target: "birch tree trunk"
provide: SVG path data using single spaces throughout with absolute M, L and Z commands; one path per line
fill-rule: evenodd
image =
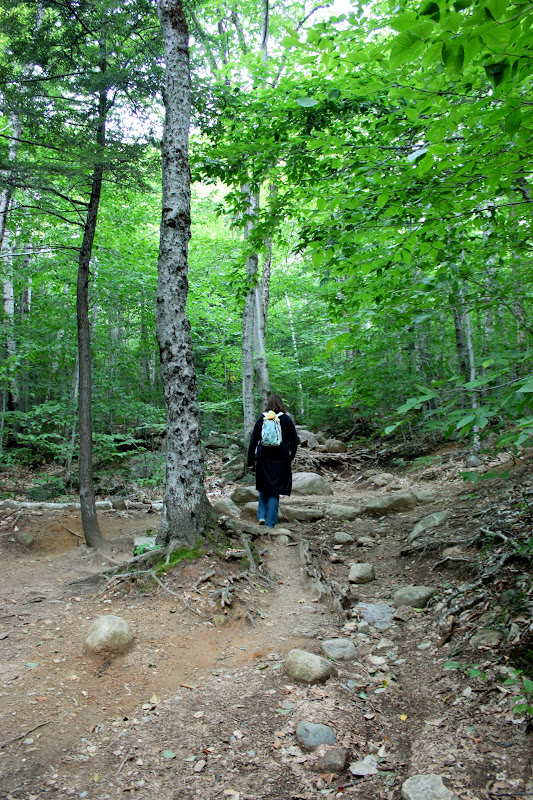
M 193 360 L 190 326 L 186 313 L 188 286 L 188 243 L 190 236 L 190 175 L 188 157 L 188 141 L 190 118 L 190 90 L 188 30 L 181 0 L 158 0 L 157 7 L 163 35 L 166 68 L 164 97 L 166 111 L 162 149 L 163 192 L 159 250 L 156 325 L 167 418 L 167 461 L 165 498 L 158 541 L 171 549 L 181 545 L 192 546 L 202 532 L 209 513 L 209 506 L 203 486 L 204 475 L 200 431 L 200 416 L 197 398 L 197 383 Z
M 255 423 L 256 415 L 254 389 L 254 336 L 256 309 L 256 288 L 253 284 L 257 277 L 258 267 L 258 253 L 253 253 L 248 256 L 246 263 L 246 277 L 249 287 L 243 310 L 242 335 L 242 350 L 241 354 L 242 368 L 242 384 L 244 427 L 244 440 L 246 445 L 250 437 Z M 245 185 L 242 190 L 248 195 L 248 207 L 247 211 L 248 217 L 245 228 L 245 241 L 249 237 L 259 205 L 259 195 L 250 191 L 249 185 Z
M 5 230 L 3 243 L 4 259 L 5 265 L 3 283 L 3 309 L 6 321 L 6 342 L 5 347 L 8 365 L 7 396 L 6 409 L 11 412 L 19 409 L 19 395 L 16 364 L 17 356 L 17 347 L 15 333 L 15 302 L 13 278 L 13 249 L 9 232 Z M 13 422 L 12 432 L 15 439 L 17 433 L 16 426 Z

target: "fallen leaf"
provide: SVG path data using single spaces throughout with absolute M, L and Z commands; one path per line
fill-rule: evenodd
M 161 699 L 154 693 L 150 699 L 150 703 L 157 705 L 161 702 Z
M 204 712 L 202 711 L 198 711 L 194 713 L 193 716 L 195 719 L 199 719 L 203 717 L 204 716 Z
M 401 714 L 399 718 L 400 718 L 401 721 L 406 721 L 407 719 L 407 714 L 403 713 L 405 714 Z
M 166 759 L 172 759 L 176 757 L 176 755 L 173 751 L 169 750 L 165 750 L 162 752 L 162 756 Z

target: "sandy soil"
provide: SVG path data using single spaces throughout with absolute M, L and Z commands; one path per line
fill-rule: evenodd
M 82 580 L 104 567 L 82 544 L 79 516 L 73 512 L 62 516 L 42 513 L 23 521 L 37 538 L 32 549 L 24 550 L 7 530 L 0 538 L 3 574 L 0 607 L 0 796 L 13 800 L 34 800 L 48 796 L 105 800 L 133 792 L 138 799 L 185 800 L 230 797 L 239 800 L 358 796 L 367 800 L 399 800 L 402 781 L 416 773 L 437 773 L 461 800 L 533 797 L 530 736 L 511 710 L 514 689 L 503 685 L 502 655 L 489 649 L 472 651 L 465 631 L 440 646 L 434 608 L 408 613 L 384 633 L 358 634 L 355 619 L 340 620 L 319 601 L 301 566 L 298 547 L 264 539 L 256 540 L 272 581 L 235 580 L 233 606 L 222 610 L 216 590 L 231 584 L 239 563 L 208 553 L 195 562 L 185 562 L 164 578 L 172 594 L 140 578 L 107 587 Z M 475 503 L 453 470 L 430 484 L 439 491 L 439 502 L 378 520 L 362 516 L 351 522 L 290 523 L 287 527 L 310 541 L 326 575 L 345 582 L 350 562 L 367 560 L 375 565 L 377 581 L 354 588 L 352 600 L 390 602 L 395 589 L 407 584 L 433 585 L 441 598 L 465 577 L 446 567 L 430 571 L 437 556 L 415 560 L 399 556 L 414 522 L 436 509 L 451 508 L 450 532 L 472 527 Z M 373 754 L 378 762 L 378 774 L 363 778 L 316 772 L 317 755 L 300 750 L 293 734 L 301 719 L 330 724 L 352 763 Z M 306 687 L 292 683 L 283 672 L 284 655 L 294 646 L 320 653 L 323 638 L 350 637 L 358 646 L 358 661 L 338 663 L 339 675 L 322 686 Z M 102 614 L 117 614 L 130 622 L 135 634 L 134 649 L 120 658 L 104 660 L 86 656 L 82 640 L 92 620 Z M 137 511 L 100 514 L 104 535 L 126 541 L 157 528 L 158 514 Z M 352 475 L 334 482 L 335 501 L 359 505 L 370 495 L 387 493 Z M 347 544 L 338 550 L 343 562 L 330 563 L 334 531 L 373 536 L 377 544 L 369 549 Z M 486 681 L 443 667 L 452 657 L 466 664 L 481 664 Z M 422 472 L 397 474 L 396 488 L 430 487 Z M 368 655 L 385 656 L 389 669 L 370 665 Z M 195 582 L 214 569 L 215 575 L 194 589 Z

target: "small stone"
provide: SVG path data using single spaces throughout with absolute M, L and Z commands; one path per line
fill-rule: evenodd
M 281 534 L 276 537 L 276 541 L 280 544 L 286 546 L 290 544 L 291 540 L 291 538 L 285 534 Z
M 412 607 L 408 606 L 401 606 L 394 611 L 393 618 L 396 621 L 406 622 L 413 617 L 416 613 Z
M 390 473 L 380 473 L 369 478 L 371 483 L 377 487 L 382 487 L 387 485 L 394 481 L 394 476 Z
M 378 771 L 376 767 L 371 764 L 361 761 L 357 762 L 352 762 L 349 767 L 349 771 L 356 777 L 363 777 L 371 775 L 377 775 Z
M 389 628 L 392 622 L 393 609 L 388 604 L 380 603 L 373 603 L 361 602 L 356 605 L 354 610 L 367 622 L 379 630 L 385 630 Z
M 359 546 L 370 547 L 375 545 L 376 543 L 374 539 L 372 537 L 368 536 L 362 536 L 357 539 L 357 545 Z
M 424 642 L 423 642 L 417 646 L 417 649 L 422 651 L 430 649 L 432 646 L 432 642 L 428 641 Z
M 416 608 L 424 608 L 432 597 L 437 593 L 437 590 L 431 587 L 421 586 L 407 586 L 395 592 L 393 599 L 394 605 L 398 607 L 406 605 Z
M 338 531 L 334 533 L 334 539 L 335 543 L 340 545 L 352 543 L 354 540 L 353 536 L 347 532 L 343 531 Z
M 96 655 L 105 654 L 113 655 L 126 652 L 131 646 L 133 642 L 133 633 L 128 623 L 120 617 L 113 615 L 106 615 L 100 617 L 93 622 L 85 638 L 85 648 L 91 653 Z
M 322 724 L 317 724 L 307 721 L 302 721 L 297 724 L 295 735 L 300 746 L 307 750 L 314 750 L 322 744 L 336 744 L 336 737 L 334 732 L 329 726 Z
M 471 454 L 466 457 L 465 462 L 466 468 L 477 468 L 482 466 L 482 462 L 475 454 Z
M 299 649 L 292 649 L 288 654 L 285 662 L 284 669 L 285 673 L 290 677 L 301 682 L 311 684 L 319 683 L 327 681 L 329 677 L 337 675 L 337 671 L 332 663 L 321 656 Z
M 300 627 L 297 627 L 293 629 L 292 633 L 294 636 L 309 639 L 314 639 L 317 635 L 317 631 L 313 629 Z
M 402 800 L 457 800 L 457 795 L 445 787 L 441 776 L 435 775 L 415 775 L 406 780 L 402 785 L 401 792 L 401 796 Z
M 349 583 L 362 584 L 375 580 L 375 573 L 374 566 L 369 563 L 355 563 L 351 565 L 348 579 Z
M 315 769 L 320 772 L 339 774 L 343 772 L 346 766 L 347 756 L 347 752 L 344 748 L 338 747 L 329 747 L 318 760 L 315 765 Z
M 227 616 L 223 614 L 218 614 L 213 616 L 212 621 L 215 627 L 220 627 L 226 624 L 228 620 Z
M 200 759 L 202 760 L 199 760 L 194 764 L 193 769 L 196 772 L 201 772 L 205 767 L 207 763 L 206 760 Z
M 503 638 L 502 632 L 493 629 L 485 628 L 472 636 L 470 640 L 470 645 L 473 647 L 495 647 L 499 645 Z
M 417 490 L 419 489 L 413 491 L 419 504 L 423 505 L 432 503 L 438 500 L 439 496 L 435 490 Z
M 213 507 L 217 513 L 235 518 L 241 517 L 241 511 L 232 499 L 228 497 L 220 499 L 213 504 Z
M 334 552 L 330 554 L 329 559 L 330 563 L 344 563 L 345 559 L 345 558 L 338 553 Z
M 387 661 L 386 657 L 373 655 L 368 655 L 367 660 L 369 664 L 375 667 L 381 667 L 387 665 Z
M 322 642 L 322 648 L 325 654 L 325 655 L 338 661 L 349 660 L 355 659 L 357 654 L 355 644 L 349 639 L 336 638 L 334 639 L 329 639 Z
M 370 629 L 370 625 L 369 624 L 366 620 L 362 620 L 357 623 L 357 629 L 359 632 L 364 634 L 369 633 Z

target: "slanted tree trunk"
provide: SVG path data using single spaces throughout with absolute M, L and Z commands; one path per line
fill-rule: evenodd
M 210 510 L 203 484 L 204 475 L 200 431 L 200 417 L 189 320 L 185 314 L 188 289 L 188 243 L 190 236 L 190 175 L 188 157 L 188 141 L 190 118 L 190 91 L 188 30 L 181 0 L 158 0 L 157 6 L 164 42 L 166 70 L 164 99 L 166 111 L 162 149 L 163 192 L 159 250 L 156 325 L 167 418 L 167 461 L 165 498 L 158 541 L 172 548 L 181 545 L 193 545 L 204 528 Z

